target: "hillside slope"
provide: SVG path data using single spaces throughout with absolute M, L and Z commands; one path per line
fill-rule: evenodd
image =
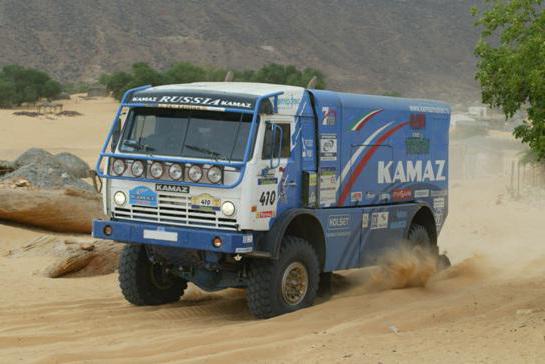
M 397 91 L 407 96 L 450 98 L 459 94 L 466 98 L 476 96 L 476 85 L 473 79 L 474 60 L 472 50 L 478 35 L 469 12 L 470 2 L 463 0 L 366 0 L 334 0 L 218 1 L 164 0 L 157 2 L 134 0 L 59 1 L 55 0 L 0 0 L 0 64 L 17 63 L 46 69 L 63 81 L 96 79 L 101 72 L 125 68 L 134 62 L 145 61 L 159 67 L 166 67 L 176 61 L 188 61 L 231 68 L 257 67 L 269 62 L 288 63 L 319 68 L 328 76 L 330 87 L 344 90 L 374 92 Z

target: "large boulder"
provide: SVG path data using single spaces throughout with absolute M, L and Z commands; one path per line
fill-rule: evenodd
M 90 169 L 89 165 L 80 158 L 70 153 L 59 153 L 54 156 L 55 160 L 57 160 L 64 168 L 66 172 L 73 176 L 77 178 L 86 178 L 90 177 Z
M 26 151 L 13 162 L 4 162 L 6 173 L 0 175 L 0 219 L 60 232 L 91 233 L 93 218 L 103 218 L 101 198 L 100 194 L 95 191 L 94 187 L 81 178 L 89 177 L 89 166 L 79 158 L 69 153 L 54 155 L 42 149 L 34 148 Z
M 35 163 L 50 162 L 48 163 L 54 162 L 54 156 L 50 153 L 40 148 L 31 148 L 26 151 L 22 154 L 14 161 L 16 168 L 19 168 L 23 166 Z
M 96 218 L 104 218 L 100 194 L 72 188 L 57 190 L 35 189 L 23 179 L 11 185 L 0 184 L 0 219 L 34 226 L 57 232 L 90 233 L 92 229 L 92 220 Z
M 65 236 L 45 235 L 32 240 L 27 244 L 20 248 L 10 251 L 7 256 L 16 259 L 30 257 L 45 257 L 44 265 L 37 273 L 53 278 L 64 277 L 83 277 L 107 274 L 114 272 L 118 266 L 119 254 L 122 248 L 121 244 L 110 241 L 95 239 L 85 236 Z
M 69 153 L 61 153 L 55 156 L 45 150 L 36 148 L 33 148 L 26 151 L 14 161 L 15 170 L 0 177 L 0 182 L 5 182 L 23 179 L 29 181 L 32 186 L 44 189 L 56 189 L 71 188 L 80 189 L 84 191 L 93 192 L 95 188 L 81 178 L 89 178 L 89 166 L 82 160 L 76 156 Z

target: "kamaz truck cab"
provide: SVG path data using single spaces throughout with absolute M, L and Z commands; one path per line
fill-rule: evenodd
M 310 306 L 315 299 L 320 282 L 327 282 L 331 272 L 373 264 L 386 251 L 407 243 L 425 248 L 445 264 L 445 258 L 438 255 L 437 238 L 448 212 L 448 135 L 451 108 L 442 102 L 361 95 L 268 84 L 226 82 L 222 83 L 196 83 L 131 89 L 125 94 L 97 163 L 97 173 L 104 181 L 103 195 L 105 212 L 109 219 L 93 221 L 94 237 L 126 243 L 120 259 L 119 280 L 124 297 L 134 305 L 157 305 L 180 300 L 189 281 L 208 292 L 236 286 L 246 288 L 250 311 L 259 318 L 270 317 Z

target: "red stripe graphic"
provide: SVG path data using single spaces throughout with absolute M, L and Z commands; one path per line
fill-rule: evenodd
M 387 139 L 403 127 L 409 124 L 409 122 L 404 122 L 391 129 L 379 138 L 374 144 L 366 153 L 357 165 L 355 169 L 343 189 L 340 197 L 338 202 L 338 206 L 343 206 L 354 184 L 359 176 L 363 171 L 369 161 L 373 156 L 377 150 L 380 145 Z
M 382 112 L 384 110 L 382 109 L 378 109 L 371 112 L 366 115 L 360 120 L 356 122 L 353 126 L 351 130 L 354 131 L 358 131 L 362 129 L 365 124 L 375 116 Z

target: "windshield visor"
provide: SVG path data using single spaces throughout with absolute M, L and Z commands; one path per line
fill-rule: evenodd
M 243 161 L 245 149 L 248 141 L 252 118 L 252 114 L 208 111 L 198 111 L 146 108 L 133 108 L 130 113 L 124 128 L 123 135 L 119 145 L 119 152 L 130 153 L 148 154 L 213 160 L 236 161 Z

